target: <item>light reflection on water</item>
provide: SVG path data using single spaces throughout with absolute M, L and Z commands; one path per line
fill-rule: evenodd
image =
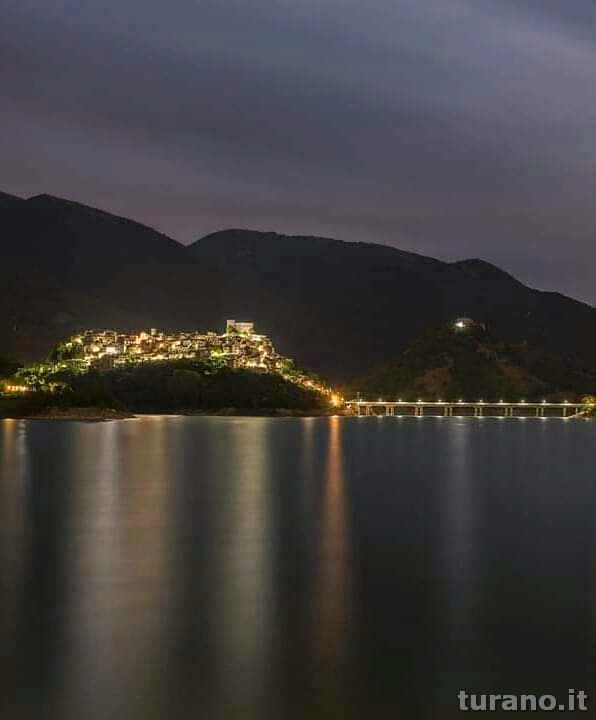
M 340 417 L 331 417 L 330 421 L 327 463 L 321 508 L 320 537 L 318 541 L 318 560 L 315 569 L 315 614 L 313 626 L 317 651 L 324 663 L 334 665 L 340 664 L 345 656 L 348 645 L 351 595 L 350 566 L 350 535 L 346 493 L 344 482 L 341 422 Z
M 3 421 L 0 425 L 0 648 L 5 691 L 0 698 L 1 718 L 73 718 L 316 718 L 369 716 L 456 717 L 455 696 L 461 686 L 557 690 L 556 684 L 589 688 L 591 664 L 594 482 L 590 448 L 594 447 L 594 424 L 387 418 L 382 421 L 345 418 L 295 419 L 154 417 L 100 424 Z

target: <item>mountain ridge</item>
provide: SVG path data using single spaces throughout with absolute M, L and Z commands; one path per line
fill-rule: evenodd
M 187 246 L 143 224 L 87 205 L 45 194 L 26 199 L 0 194 L 0 233 L 5 261 L 0 267 L 0 354 L 28 360 L 43 357 L 57 340 L 87 327 L 190 329 L 221 329 L 227 317 L 254 320 L 257 330 L 271 336 L 282 352 L 334 381 L 356 376 L 392 357 L 422 331 L 465 315 L 488 325 L 507 342 L 525 341 L 549 351 L 570 350 L 585 366 L 596 367 L 596 309 L 556 292 L 536 290 L 492 264 L 474 257 L 450 263 L 385 245 L 235 228 L 210 233 Z

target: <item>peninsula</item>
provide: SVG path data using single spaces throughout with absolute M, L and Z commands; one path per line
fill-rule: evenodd
M 271 414 L 323 414 L 338 409 L 342 399 L 316 375 L 296 367 L 293 361 L 277 352 L 269 338 L 255 332 L 253 323 L 227 320 L 225 333 L 190 331 L 162 331 L 155 328 L 141 331 L 85 330 L 56 344 L 46 361 L 25 365 L 0 381 L 0 413 L 13 416 L 54 417 L 60 419 L 111 419 L 137 412 L 178 413 Z

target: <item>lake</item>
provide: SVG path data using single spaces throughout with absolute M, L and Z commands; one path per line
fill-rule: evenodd
M 450 418 L 249 418 L 150 416 L 98 424 L 0 420 L 0 717 L 72 720 L 179 718 L 192 719 L 459 718 L 457 692 L 566 693 L 568 688 L 591 690 L 593 680 L 596 477 L 596 423 L 588 421 Z

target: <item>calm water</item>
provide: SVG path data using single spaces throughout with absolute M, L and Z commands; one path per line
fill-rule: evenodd
M 0 421 L 0 718 L 118 719 L 191 718 L 195 719 L 446 718 L 457 717 L 457 690 L 567 693 L 568 688 L 592 689 L 594 636 L 594 523 L 596 504 L 596 423 L 528 420 L 372 418 L 268 419 L 150 417 L 102 424 Z

